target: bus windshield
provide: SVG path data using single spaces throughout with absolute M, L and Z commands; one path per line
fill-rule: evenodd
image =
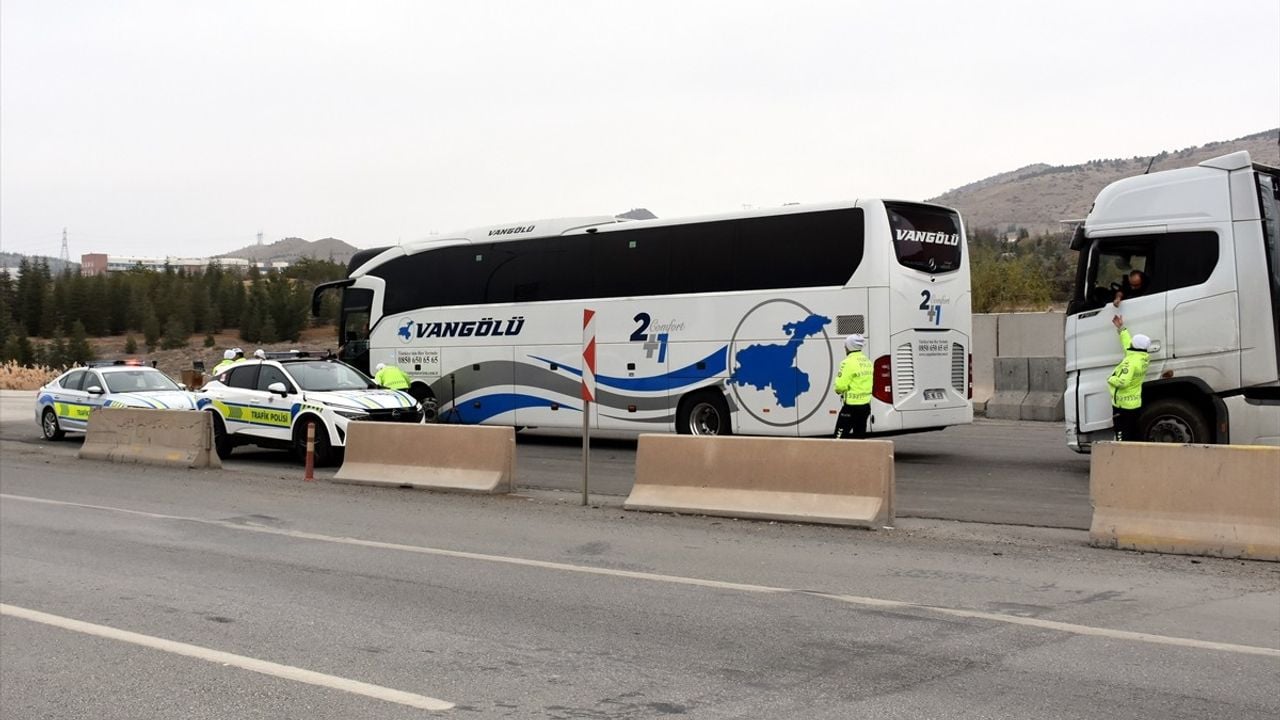
M 903 266 L 932 274 L 949 272 L 958 269 L 961 263 L 961 227 L 959 214 L 940 208 L 904 203 L 886 203 L 894 247 L 898 261 Z

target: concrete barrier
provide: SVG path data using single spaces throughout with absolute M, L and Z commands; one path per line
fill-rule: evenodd
M 636 463 L 636 481 L 624 507 L 630 510 L 677 512 L 732 517 L 844 525 L 877 529 L 893 523 L 894 474 L 893 443 L 880 440 L 867 441 L 752 437 L 705 437 L 645 434 L 639 440 Z
M 1094 508 L 1089 541 L 1094 546 L 1157 552 L 1280 561 L 1280 448 L 1256 446 L 1220 446 L 1106 442 L 1093 445 L 1091 461 L 1090 494 Z
M 987 314 L 975 314 L 973 317 L 971 345 L 973 368 L 973 403 L 975 412 L 984 412 L 986 403 L 994 393 L 994 359 L 997 355 L 997 315 Z
M 1043 313 L 1008 313 L 998 315 L 997 357 L 1058 356 L 1065 356 L 1065 315 L 1061 312 L 1045 312 Z
M 1016 420 L 1021 419 L 1021 407 L 1028 394 L 1029 388 L 1029 364 L 1027 357 L 998 357 L 993 360 L 995 382 L 994 393 L 986 404 L 986 416 L 990 418 Z
M 190 411 L 113 408 L 97 408 L 89 415 L 85 440 L 79 452 L 79 458 L 190 468 L 221 468 L 221 463 L 213 447 L 212 421 L 210 413 Z
M 404 487 L 494 494 L 511 492 L 514 486 L 515 462 L 515 428 L 482 426 L 397 424 L 376 422 L 351 422 L 348 427 L 344 462 L 333 480 L 342 483 Z
M 1052 422 L 1064 420 L 1065 364 L 1065 357 L 1029 357 L 1028 362 L 1028 393 L 1021 406 L 1020 419 L 1025 420 Z

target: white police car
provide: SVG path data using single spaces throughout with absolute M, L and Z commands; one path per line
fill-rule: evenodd
M 90 411 L 98 407 L 122 407 L 152 409 L 197 410 L 196 397 L 157 369 L 134 364 L 117 363 L 92 363 L 88 366 L 73 368 L 39 389 L 35 407 L 35 416 L 46 440 L 60 440 L 66 432 L 85 432 Z
M 422 414 L 413 398 L 404 392 L 380 388 L 371 379 L 354 368 L 331 357 L 312 356 L 294 351 L 287 353 L 268 353 L 259 358 L 240 361 L 216 375 L 198 393 L 197 406 L 214 414 L 215 447 L 220 457 L 226 458 L 237 445 L 247 444 L 293 450 L 299 459 L 304 459 L 307 423 L 315 423 L 315 460 L 318 465 L 330 464 L 336 457 L 335 448 L 345 447 L 348 423 L 353 420 L 418 423 L 422 421 Z

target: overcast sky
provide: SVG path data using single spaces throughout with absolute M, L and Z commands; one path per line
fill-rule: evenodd
M 0 250 L 57 255 L 65 226 L 73 259 L 86 252 L 204 257 L 265 239 L 339 237 L 358 246 L 375 246 L 471 226 L 558 216 L 610 214 L 644 206 L 662 217 L 871 196 L 923 199 L 975 180 L 1035 162 L 1073 164 L 1095 158 L 1145 154 L 1249 134 L 1280 125 L 1280 2 L 1270 0 L 1006 2 L 844 1 L 819 2 L 391 1 L 266 1 L 0 0 Z

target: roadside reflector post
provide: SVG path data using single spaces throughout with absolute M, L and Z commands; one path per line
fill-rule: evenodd
M 308 422 L 306 427 L 305 470 L 304 481 L 310 482 L 314 480 L 314 460 L 315 438 L 315 426 L 314 422 Z
M 596 391 L 595 373 L 595 310 L 583 309 L 583 370 L 582 374 L 583 452 L 582 507 L 589 504 L 590 421 L 590 407 Z

